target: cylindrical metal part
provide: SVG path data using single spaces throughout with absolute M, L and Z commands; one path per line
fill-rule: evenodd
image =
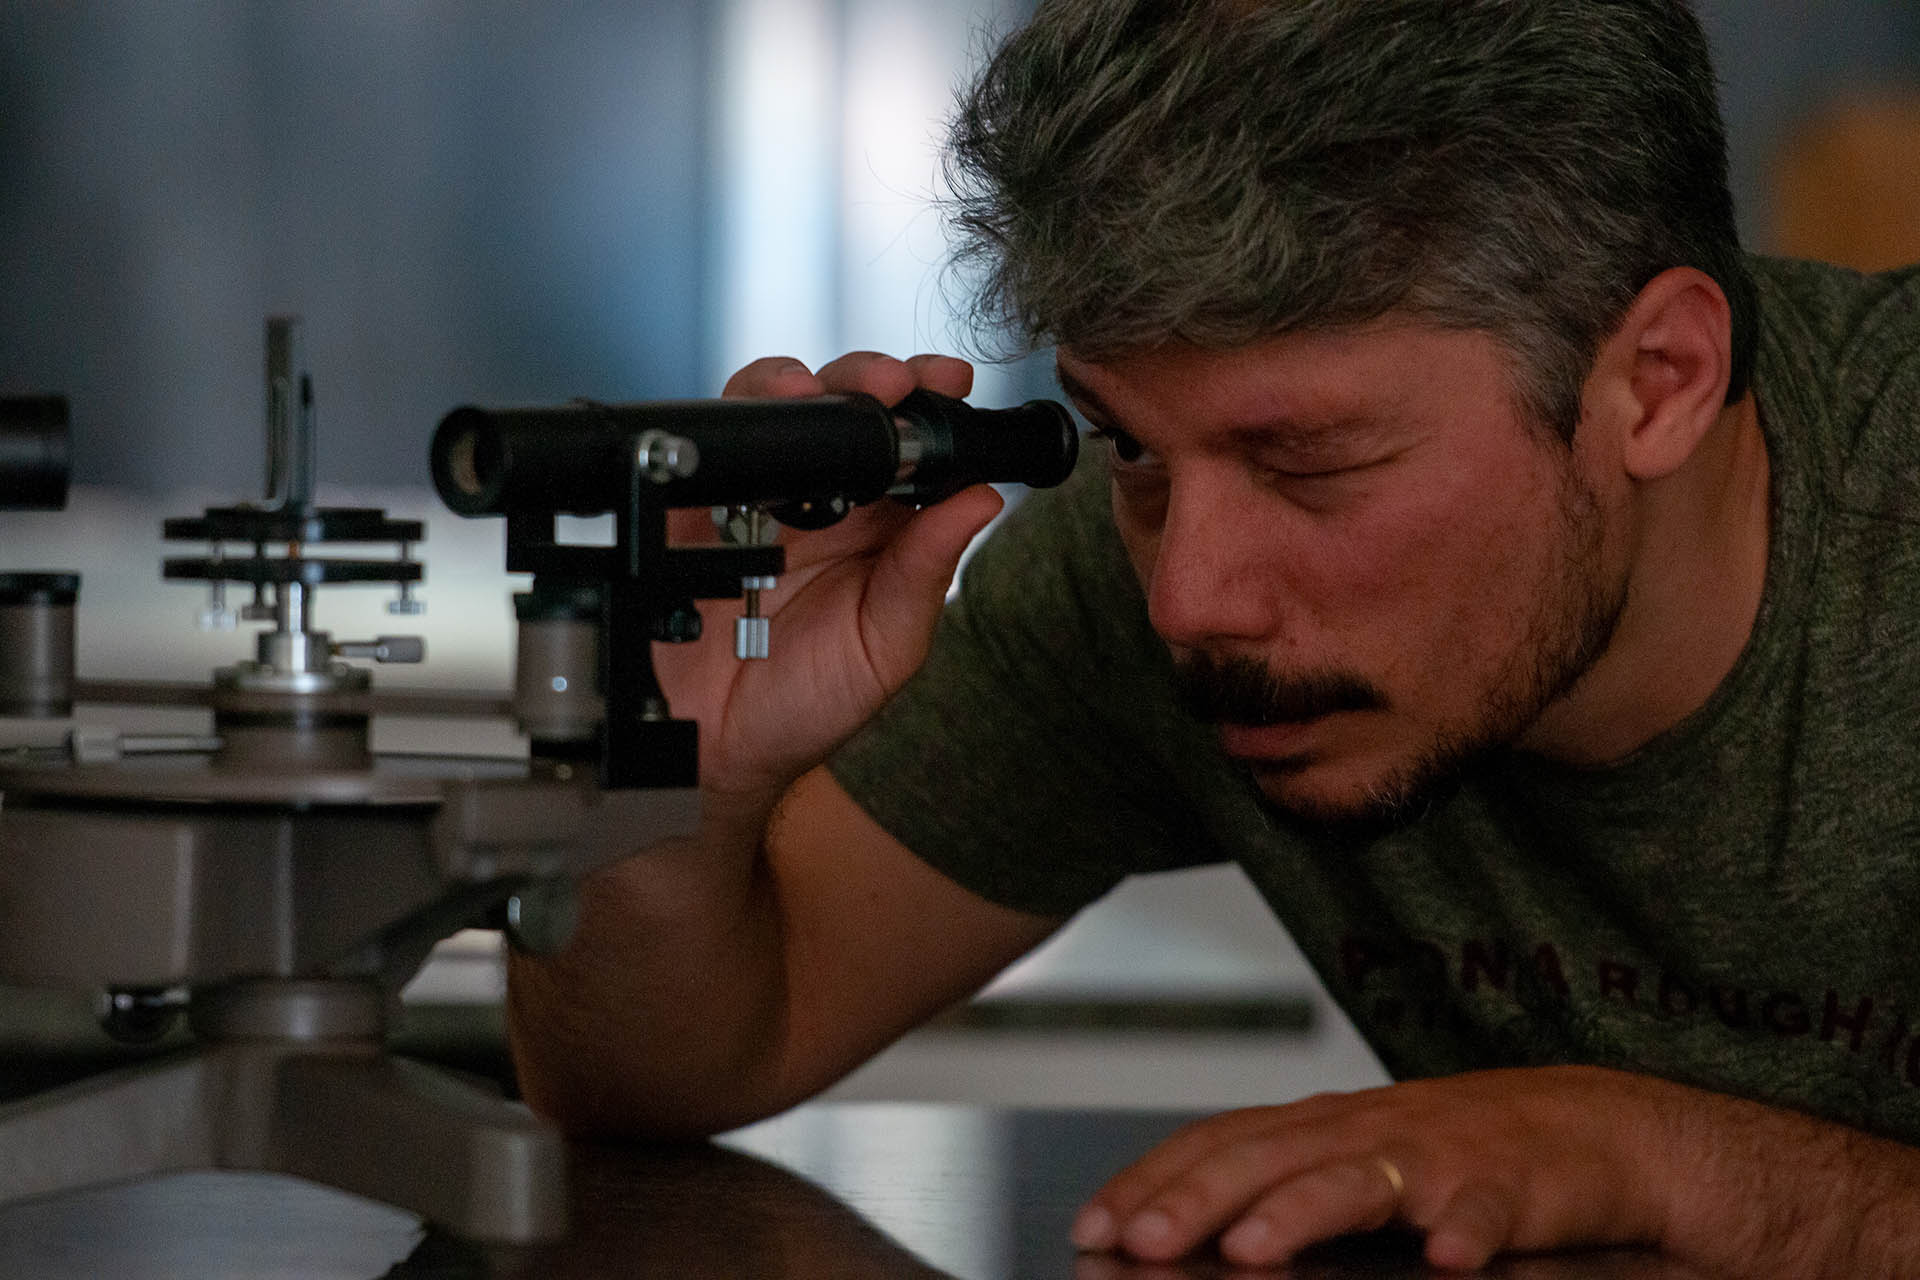
M 985 481 L 1018 483 L 1040 488 L 1058 485 L 1072 472 L 1077 457 L 1078 433 L 1070 413 L 1056 401 L 1036 400 L 1008 410 L 980 410 L 954 399 L 919 389 L 905 398 L 893 410 L 901 440 L 902 472 L 892 494 L 923 505 L 937 501 L 969 485 Z
M 368 745 L 368 722 L 315 711 L 296 711 L 264 718 L 216 713 L 215 725 L 219 746 L 213 761 L 222 769 L 259 773 L 302 771 L 330 773 L 360 771 L 372 767 L 373 757 Z
M 266 322 L 267 445 L 266 505 L 273 510 L 307 511 L 311 508 L 315 470 L 315 442 L 312 385 L 305 367 L 300 318 L 293 316 L 272 316 Z
M 370 676 L 362 669 L 338 667 L 325 673 L 291 674 L 243 666 L 216 671 L 212 701 L 215 733 L 222 742 L 213 764 L 224 770 L 260 772 L 302 771 L 317 772 L 361 771 L 371 767 L 370 726 L 372 703 Z
M 922 390 L 890 408 L 859 392 L 795 399 L 718 399 L 606 405 L 583 401 L 561 407 L 494 410 L 463 406 L 442 419 L 430 448 L 431 469 L 440 496 L 453 511 L 469 516 L 523 512 L 593 514 L 624 508 L 637 470 L 647 499 L 663 507 L 799 504 L 843 507 L 875 500 L 890 492 L 914 502 L 932 502 L 974 482 L 1015 482 L 1044 487 L 1064 480 L 1077 455 L 1077 433 L 1064 406 L 1038 400 L 1016 409 L 987 411 Z
M 305 583 L 298 581 L 288 581 L 277 585 L 276 614 L 276 625 L 281 629 L 299 632 L 310 630 L 310 604 Z
M 416 664 L 425 661 L 425 640 L 417 636 L 381 636 L 369 641 L 334 642 L 330 647 L 334 656 L 374 661 L 383 664 Z
M 537 744 L 593 742 L 605 717 L 604 699 L 599 686 L 599 654 L 600 592 L 593 587 L 544 588 L 514 596 L 517 626 L 514 716 L 519 728 Z
M 69 414 L 67 400 L 58 396 L 0 397 L 0 509 L 31 510 L 58 510 L 66 504 L 70 467 Z
M 212 1041 L 253 1040 L 300 1042 L 331 1041 L 377 1042 L 387 1026 L 386 998 L 376 983 L 348 980 L 306 979 L 246 979 L 195 991 L 188 1007 L 189 1020 L 197 1035 Z
M 75 608 L 80 581 L 79 574 L 36 572 L 28 573 L 0 573 L 0 714 L 41 718 L 59 718 L 71 715 L 75 669 Z
M 125 1044 L 149 1044 L 163 1038 L 176 1024 L 185 1007 L 185 1000 L 177 991 L 164 988 L 122 988 L 101 991 L 97 1011 L 99 1025 L 111 1038 Z
M 770 656 L 770 619 L 758 616 L 744 616 L 735 619 L 735 657 L 741 660 L 764 660 Z
M 579 922 L 579 900 L 575 882 L 566 876 L 537 881 L 516 892 L 505 903 L 504 932 L 510 944 L 522 951 L 542 956 L 556 954 L 571 940 Z
M 261 633 L 256 637 L 256 659 L 261 666 L 282 674 L 324 674 L 330 670 L 333 647 L 329 634 L 324 632 L 275 630 Z
M 591 515 L 624 507 L 641 437 L 658 432 L 688 445 L 697 462 L 689 468 L 654 467 L 647 481 L 659 505 L 676 507 L 781 501 L 844 493 L 859 502 L 878 498 L 894 483 L 898 468 L 896 435 L 891 411 L 868 395 L 848 394 L 793 400 L 715 399 L 610 406 L 585 402 L 554 408 L 495 410 L 466 407 L 453 411 L 439 425 L 431 446 L 432 475 L 441 497 L 453 511 L 469 516 L 534 510 Z

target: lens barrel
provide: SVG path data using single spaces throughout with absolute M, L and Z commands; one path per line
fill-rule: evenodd
M 975 409 L 959 401 L 920 390 L 891 408 L 859 392 L 798 399 L 711 399 L 608 405 L 583 401 L 561 406 L 520 409 L 457 408 L 440 422 L 429 451 L 435 487 L 451 510 L 471 516 L 543 512 L 589 515 L 624 508 L 639 465 L 645 500 L 664 507 L 872 501 L 889 493 L 919 503 L 935 501 L 975 482 L 1010 482 L 1042 486 L 1059 483 L 1071 471 L 1078 444 L 1072 421 L 1064 407 L 1046 400 L 999 412 Z

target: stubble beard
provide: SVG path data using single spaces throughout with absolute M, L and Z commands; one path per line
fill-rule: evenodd
M 1290 824 L 1339 839 L 1367 839 L 1406 826 L 1434 809 L 1484 757 L 1516 740 L 1581 679 L 1610 645 L 1626 602 L 1626 582 L 1607 579 L 1603 553 L 1604 525 L 1597 500 L 1568 461 L 1562 473 L 1560 556 L 1520 643 L 1510 652 L 1479 701 L 1480 714 L 1465 723 L 1439 726 L 1411 759 L 1369 781 L 1356 798 L 1315 795 L 1284 784 L 1312 767 L 1310 762 L 1252 765 L 1257 780 L 1268 773 L 1274 786 L 1259 788 L 1274 816 Z M 1388 698 L 1360 676 L 1339 671 L 1283 676 L 1245 660 L 1216 661 L 1199 654 L 1179 664 L 1182 700 L 1203 719 L 1253 724 L 1330 711 L 1387 709 Z

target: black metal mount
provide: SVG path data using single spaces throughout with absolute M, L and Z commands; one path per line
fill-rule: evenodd
M 678 548 L 667 546 L 667 508 L 653 500 L 655 487 L 635 465 L 624 509 L 616 510 L 613 546 L 580 546 L 556 542 L 556 517 L 553 511 L 511 511 L 507 516 L 506 570 L 534 574 L 534 594 L 591 589 L 599 593 L 600 681 L 607 710 L 599 741 L 599 782 L 603 788 L 692 787 L 698 782 L 697 725 L 672 717 L 654 669 L 650 642 L 691 640 L 700 634 L 695 601 L 739 598 L 746 578 L 776 576 L 784 570 L 785 552 L 779 546 Z
M 423 577 L 422 565 L 409 557 L 410 547 L 424 538 L 423 522 L 389 519 L 383 510 L 371 508 L 274 509 L 242 506 L 207 509 L 202 516 L 164 520 L 162 538 L 171 541 L 194 541 L 217 545 L 232 542 L 253 544 L 252 555 L 166 558 L 162 572 L 164 579 L 249 583 L 301 583 L 310 586 L 332 583 L 418 583 Z M 297 548 L 326 543 L 394 543 L 401 549 L 398 559 L 307 557 Z M 288 547 L 285 555 L 268 554 L 268 545 Z
M 1078 443 L 1071 415 L 1059 404 L 1039 400 L 1012 410 L 981 410 L 921 389 L 891 407 L 866 394 L 840 393 L 797 399 L 683 400 L 621 405 L 579 400 L 560 406 L 512 409 L 457 408 L 442 419 L 429 449 L 434 486 L 452 511 L 471 517 L 502 515 L 507 519 L 507 569 L 535 574 L 531 613 L 562 606 L 581 591 L 600 590 L 599 673 L 605 711 L 599 734 L 600 780 L 605 788 L 692 787 L 697 781 L 696 725 L 672 718 L 652 665 L 651 642 L 693 640 L 701 631 L 695 600 L 747 599 L 735 646 L 741 659 L 764 657 L 767 620 L 759 614 L 759 596 L 784 570 L 784 552 L 751 532 L 762 516 L 802 528 L 823 528 L 858 505 L 890 496 L 920 506 L 974 483 L 1058 484 L 1072 469 Z M 750 519 L 742 546 L 669 547 L 668 511 L 696 507 L 730 508 Z M 613 547 L 558 545 L 556 516 L 610 513 L 616 518 Z

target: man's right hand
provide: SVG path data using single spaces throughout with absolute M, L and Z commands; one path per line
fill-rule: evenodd
M 699 721 L 702 787 L 712 795 L 744 797 L 779 793 L 862 726 L 924 661 L 951 577 L 967 544 L 998 512 L 1002 501 L 990 487 L 980 484 L 918 513 L 886 500 L 857 509 L 839 523 L 814 533 L 782 532 L 788 565 L 777 589 L 761 595 L 762 613 L 772 619 L 770 658 L 742 662 L 735 657 L 724 604 L 706 603 L 706 634 L 693 644 L 655 646 L 656 670 L 675 713 Z M 892 405 L 920 386 L 958 399 L 971 390 L 972 368 L 956 358 L 924 354 L 905 361 L 865 352 L 846 355 L 812 373 L 798 360 L 778 357 L 755 361 L 731 377 L 723 394 L 736 397 L 781 398 L 859 391 Z M 676 539 L 711 541 L 711 527 L 703 513 L 685 512 L 675 524 Z

